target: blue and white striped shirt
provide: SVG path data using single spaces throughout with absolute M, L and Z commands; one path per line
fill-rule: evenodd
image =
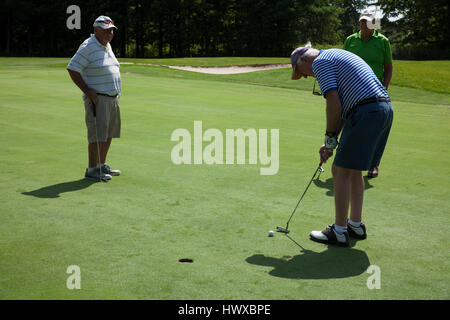
M 106 47 L 99 42 L 93 34 L 92 36 L 83 42 L 76 53 L 72 58 L 67 67 L 69 69 L 80 73 L 88 87 L 93 89 L 100 93 L 111 95 L 120 94 L 121 90 L 120 65 L 113 52 L 109 43 L 108 43 Z
M 325 97 L 328 92 L 333 90 L 337 90 L 341 102 L 342 108 L 341 118 L 345 119 L 352 108 L 360 101 L 366 98 L 379 97 L 389 97 L 387 92 L 367 63 L 355 54 L 341 49 L 330 49 L 328 50 L 320 50 L 318 57 L 313 62 L 312 66 L 314 74 L 319 84 L 323 96 Z

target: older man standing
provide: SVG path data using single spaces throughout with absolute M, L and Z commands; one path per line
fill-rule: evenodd
M 391 81 L 393 70 L 391 46 L 388 38 L 375 29 L 376 18 L 374 12 L 368 9 L 364 9 L 361 13 L 359 20 L 360 26 L 360 31 L 347 37 L 344 43 L 343 49 L 352 52 L 360 57 L 370 66 L 377 77 L 382 84 L 387 89 Z M 379 173 L 379 166 L 382 155 L 382 150 L 377 150 L 375 153 L 368 171 L 368 178 L 376 178 Z
M 364 182 L 361 172 L 369 168 L 375 151 L 385 147 L 393 120 L 393 110 L 386 90 L 368 65 L 357 55 L 341 49 L 318 50 L 308 47 L 302 47 L 294 50 L 291 55 L 291 61 L 293 69 L 292 79 L 296 80 L 302 77 L 312 76 L 316 77 L 326 102 L 326 120 L 325 141 L 319 150 L 321 162 L 326 162 L 333 154 L 333 150 L 337 147 L 336 154 L 332 168 L 334 183 L 335 211 L 335 222 L 322 231 L 311 231 L 310 238 L 314 241 L 342 246 L 349 246 L 349 236 L 359 239 L 365 239 L 367 235 L 365 226 L 362 221 Z M 340 140 L 338 144 L 338 137 L 342 130 Z M 348 218 L 350 208 L 350 220 Z
M 120 174 L 120 170 L 113 170 L 106 163 L 106 158 L 113 138 L 120 138 L 121 122 L 118 100 L 121 91 L 120 66 L 112 50 L 110 43 L 114 35 L 115 24 L 108 16 L 99 16 L 93 24 L 94 34 L 83 42 L 76 53 L 72 58 L 67 67 L 70 77 L 83 93 L 83 97 L 85 108 L 85 119 L 87 128 L 88 148 L 88 167 L 85 173 L 85 178 L 98 181 L 101 179 L 105 181 Z M 96 113 L 96 124 L 94 120 L 94 109 Z

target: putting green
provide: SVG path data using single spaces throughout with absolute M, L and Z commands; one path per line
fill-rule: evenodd
M 421 90 L 415 99 L 411 88 L 393 87 L 394 125 L 380 169 L 380 178 L 366 181 L 364 217 L 368 230 L 368 240 L 353 242 L 351 248 L 330 247 L 309 241 L 309 231 L 322 229 L 333 221 L 332 182 L 329 163 L 324 166 L 325 172 L 311 186 L 290 225 L 290 238 L 277 233 L 272 237 L 267 236 L 269 230 L 285 223 L 318 164 L 318 147 L 322 142 L 325 122 L 324 98 L 311 95 L 312 79 L 279 86 L 279 82 L 269 80 L 291 76 L 288 69 L 220 77 L 147 66 L 122 65 L 123 95 L 120 100 L 123 125 L 121 138 L 113 141 L 108 160 L 111 167 L 122 169 L 122 175 L 107 183 L 92 183 L 82 180 L 87 161 L 87 146 L 81 93 L 71 81 L 64 67 L 68 59 L 2 59 L 0 63 L 0 161 L 2 165 L 0 184 L 1 221 L 0 230 L 0 299 L 449 299 L 450 275 L 448 253 L 450 169 L 444 159 L 449 145 L 450 95 Z M 225 135 L 226 129 L 279 129 L 279 169 L 276 175 L 260 175 L 261 164 L 229 165 L 174 165 L 171 160 L 171 150 L 177 144 L 170 139 L 173 130 L 184 128 L 193 134 L 195 121 L 202 121 L 203 129 L 216 128 Z M 80 266 L 81 290 L 68 290 L 66 269 L 72 265 Z M 369 266 L 378 266 L 381 273 L 381 289 L 368 289 Z M 182 258 L 192 259 L 194 263 L 179 263 Z

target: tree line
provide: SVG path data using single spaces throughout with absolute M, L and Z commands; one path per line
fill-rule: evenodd
M 0 19 L 3 27 L 0 31 L 0 54 L 22 56 L 71 56 L 78 47 L 92 32 L 92 23 L 98 15 L 110 15 L 118 29 L 112 43 L 117 57 L 160 57 L 231 56 L 288 56 L 292 49 L 307 42 L 325 45 L 341 44 L 347 36 L 357 31 L 359 27 L 358 19 L 360 10 L 375 1 L 357 0 L 338 0 L 334 1 L 320 0 L 106 0 L 102 1 L 82 0 L 3 0 L 0 5 Z M 389 33 L 401 42 L 416 43 L 418 37 L 427 43 L 444 43 L 446 35 L 438 33 L 430 36 L 429 21 L 426 27 L 415 27 L 429 9 L 433 12 L 433 26 L 443 26 L 448 28 L 448 6 L 446 0 L 427 1 L 382 0 L 377 2 L 389 16 L 399 15 L 404 17 L 394 22 L 385 21 Z M 66 22 L 70 15 L 66 11 L 69 6 L 76 4 L 80 9 L 81 29 L 67 29 Z M 412 2 L 425 4 L 422 11 L 418 10 L 412 12 L 409 6 Z M 440 10 L 431 10 L 431 6 Z

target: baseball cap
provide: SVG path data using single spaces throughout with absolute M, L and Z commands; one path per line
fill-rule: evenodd
M 372 21 L 374 18 L 374 12 L 372 10 L 368 9 L 365 9 L 361 11 L 361 15 L 360 16 L 359 21 L 363 20 Z
M 104 29 L 114 28 L 118 29 L 117 28 L 114 24 L 114 22 L 111 18 L 102 15 L 97 18 L 96 19 L 93 25 L 95 27 L 100 27 Z
M 299 59 L 307 50 L 311 48 L 311 44 L 309 43 L 305 45 L 307 46 L 297 48 L 292 52 L 290 56 L 292 68 L 293 69 L 291 77 L 291 79 L 294 77 L 295 73 L 296 66 Z

